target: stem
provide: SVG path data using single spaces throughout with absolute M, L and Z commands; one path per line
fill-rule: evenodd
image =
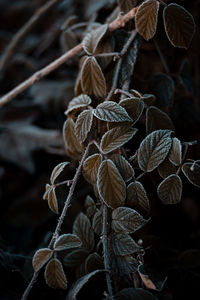
M 120 93 L 128 97 L 132 98 L 134 96 L 132 94 L 128 92 L 121 89 L 116 89 L 114 92 L 114 94 Z
M 93 142 L 92 140 L 87 146 L 81 160 L 74 176 L 73 181 L 71 186 L 63 209 L 61 215 L 59 219 L 55 230 L 50 242 L 48 246 L 48 248 L 52 248 L 54 243 L 56 239 L 59 235 L 65 216 L 70 205 L 73 195 L 78 179 L 80 175 L 82 166 L 88 154 L 90 146 Z M 34 272 L 33 276 L 22 297 L 21 300 L 26 300 L 33 286 L 37 279 L 39 272 L 38 270 L 38 272 Z
M 121 54 L 117 52 L 116 52 L 113 52 L 109 53 L 103 53 L 95 54 L 94 57 L 106 57 L 115 56 L 117 57 Z
M 51 0 L 46 3 L 39 9 L 38 9 L 35 13 L 29 20 L 17 33 L 12 39 L 8 46 L 7 47 L 3 56 L 0 62 L 0 70 L 3 70 L 13 54 L 15 50 L 19 44 L 23 39 L 36 24 L 41 18 L 45 13 L 46 13 L 54 6 L 59 2 L 61 2 L 61 0 Z
M 147 172 L 144 172 L 142 173 L 135 179 L 136 181 L 143 177 L 146 173 Z
M 56 184 L 53 185 L 56 187 L 66 184 L 68 186 L 70 186 L 73 182 L 73 180 L 67 180 L 60 182 Z
M 107 272 L 106 273 L 106 279 L 107 287 L 109 295 L 109 298 L 107 299 L 111 299 L 113 298 L 113 294 L 111 281 L 110 270 L 110 262 L 108 246 L 107 228 L 108 223 L 107 218 L 107 208 L 106 204 L 103 204 L 103 228 L 102 235 L 103 249 L 104 263 L 104 267 Z

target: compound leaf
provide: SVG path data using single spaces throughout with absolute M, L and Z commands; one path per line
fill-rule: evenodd
M 127 121 L 131 122 L 132 120 L 124 108 L 120 105 L 119 104 L 112 101 L 107 101 L 98 105 L 96 109 L 94 110 L 94 114 L 98 119 L 109 122 L 122 122 Z
M 173 175 L 170 175 L 161 182 L 158 187 L 157 192 L 160 199 L 164 204 L 176 204 L 181 201 L 182 191 L 182 182 L 179 176 L 175 174 L 171 174 Z
M 48 286 L 55 289 L 67 289 L 67 279 L 64 272 L 63 267 L 61 263 L 58 259 L 54 258 L 53 259 L 52 258 L 46 266 L 45 271 L 44 277 L 45 275 L 45 280 Z

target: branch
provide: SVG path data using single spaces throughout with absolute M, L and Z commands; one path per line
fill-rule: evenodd
M 1 107 L 10 101 L 15 97 L 24 91 L 29 87 L 31 86 L 50 73 L 55 70 L 64 63 L 82 50 L 82 45 L 80 42 L 80 44 L 73 48 L 50 64 L 35 73 L 30 77 L 22 83 L 8 93 L 4 96 L 0 98 L 0 107 Z M 133 8 L 133 9 L 123 16 L 118 16 L 114 21 L 109 24 L 109 29 L 111 32 L 119 28 L 124 27 L 126 23 L 134 17 L 137 11 L 137 8 Z
M 73 195 L 78 179 L 80 175 L 82 166 L 88 154 L 91 144 L 93 144 L 93 141 L 87 145 L 87 146 L 81 160 L 74 176 L 73 181 L 70 188 L 65 204 L 60 217 L 57 224 L 56 228 L 53 234 L 50 242 L 48 246 L 48 248 L 52 248 L 55 241 L 58 237 L 66 214 L 71 202 Z M 39 271 L 35 272 L 34 272 L 33 276 L 22 297 L 21 300 L 26 300 L 33 286 L 36 281 L 39 274 Z
M 17 33 L 12 39 L 6 49 L 5 52 L 0 61 L 0 71 L 2 71 L 5 67 L 7 63 L 10 59 L 11 57 L 14 53 L 16 49 L 19 44 L 23 39 L 36 24 L 41 18 L 46 13 L 54 6 L 59 2 L 62 0 L 51 0 L 46 3 L 39 9 L 35 12 L 35 13 L 29 20 Z

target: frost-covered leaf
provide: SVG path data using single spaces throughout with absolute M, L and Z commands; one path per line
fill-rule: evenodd
M 96 234 L 100 236 L 102 233 L 103 218 L 101 210 L 98 210 L 95 214 L 93 218 L 92 226 Z
M 97 210 L 95 201 L 88 195 L 86 198 L 84 205 L 86 210 L 86 215 L 90 218 L 95 214 L 96 210 Z
M 74 158 L 80 158 L 84 150 L 83 144 L 81 144 L 77 137 L 75 133 L 75 126 L 74 122 L 72 118 L 68 118 L 65 122 L 63 128 L 63 137 L 65 145 L 66 150 L 68 155 Z
M 172 3 L 165 7 L 165 8 L 163 12 L 163 16 L 165 29 L 168 39 L 169 39 L 173 46 L 183 48 L 188 48 L 195 32 L 195 23 L 192 15 L 183 7 L 175 3 Z
M 58 210 L 58 204 L 56 195 L 55 190 L 54 186 L 53 188 L 52 186 L 49 191 L 48 198 L 48 205 L 49 207 L 53 212 L 57 214 L 59 213 Z
M 101 164 L 98 172 L 97 181 L 97 185 L 99 193 L 103 201 L 109 206 L 113 208 L 115 208 L 123 205 L 125 200 L 126 194 L 126 186 L 124 181 L 122 177 L 116 167 L 112 161 L 108 159 L 109 160 L 104 160 Z
M 163 180 L 159 185 L 157 191 L 159 197 L 161 201 L 165 204 L 175 204 L 181 201 L 182 191 L 182 182 L 179 176 L 175 174 L 172 174 Z
M 76 121 L 75 127 L 75 131 L 76 135 L 78 138 L 80 142 L 84 142 L 86 139 L 91 129 L 93 120 L 93 111 L 91 110 L 84 110 L 84 111 L 80 113 Z
M 124 289 L 123 289 L 115 295 L 115 300 L 133 300 L 157 300 L 159 299 L 148 291 L 145 290 L 141 288 L 126 288 Z
M 94 96 L 102 98 L 106 96 L 106 84 L 104 75 L 97 61 L 94 57 L 91 56 L 86 58 L 82 66 L 81 73 L 81 83 L 83 91 L 90 96 Z
M 148 134 L 156 130 L 161 129 L 168 129 L 173 131 L 175 129 L 173 124 L 171 120 L 167 114 L 156 107 L 152 106 L 151 106 L 147 109 L 146 114 L 146 133 Z
M 172 174 L 175 174 L 177 170 L 174 164 L 171 163 L 167 157 L 158 167 L 158 172 L 159 174 L 163 179 L 167 177 Z
M 138 152 L 138 162 L 139 166 L 142 170 L 146 172 L 150 172 L 157 168 L 165 159 L 168 154 L 171 147 L 172 141 L 171 137 L 170 136 L 172 132 L 168 130 L 158 130 L 151 133 L 144 139 L 140 145 Z
M 82 246 L 88 249 L 93 249 L 94 247 L 95 242 L 94 241 L 94 232 L 92 227 L 90 221 L 86 215 L 82 213 L 80 213 L 76 218 L 73 225 L 73 233 L 78 236 L 81 240 L 82 242 Z
M 78 279 L 71 288 L 69 292 L 68 293 L 66 300 L 75 300 L 78 298 L 76 298 L 78 294 L 83 287 L 90 279 L 91 278 L 97 274 L 103 272 L 105 272 L 105 270 L 96 270 Z
M 42 268 L 45 264 L 51 257 L 53 253 L 51 249 L 47 248 L 43 248 L 38 250 L 37 250 L 33 257 L 32 262 L 33 267 L 35 272 L 36 272 Z
M 169 158 L 170 162 L 177 166 L 179 166 L 181 164 L 182 160 L 182 145 L 180 140 L 176 138 L 173 138 L 172 141 L 172 147 L 169 153 Z
M 59 164 L 53 169 L 50 179 L 51 184 L 53 185 L 56 179 L 61 173 L 64 169 L 69 163 L 70 162 L 63 162 Z
M 54 258 L 53 259 L 52 258 L 46 266 L 45 271 L 44 277 L 45 275 L 45 280 L 48 286 L 55 289 L 67 289 L 67 279 L 64 272 L 63 267 L 61 263 L 58 259 Z
M 103 136 L 101 140 L 100 147 L 103 153 L 106 154 L 122 146 L 126 143 L 137 133 L 138 129 L 133 128 L 130 126 L 117 126 L 106 132 Z
M 102 161 L 102 155 L 98 153 L 97 153 L 88 157 L 85 161 L 83 165 L 83 174 L 85 178 L 89 183 L 94 184 L 96 183 L 98 170 L 100 165 Z
M 198 163 L 196 162 L 192 163 L 189 162 L 185 163 L 184 163 L 182 167 L 182 171 L 189 181 L 189 182 L 198 187 L 200 187 L 200 167 Z
M 136 242 L 132 239 L 128 233 L 124 232 L 120 232 L 120 233 L 113 234 L 112 239 L 112 244 L 113 250 L 115 255 L 120 256 L 124 256 L 132 254 L 138 251 L 140 248 Z
M 127 121 L 131 122 L 132 120 L 124 108 L 120 105 L 112 101 L 107 101 L 98 105 L 96 109 L 94 110 L 94 114 L 98 119 L 109 122 L 122 122 Z
M 65 115 L 67 115 L 72 112 L 74 111 L 75 112 L 83 108 L 85 108 L 90 105 L 92 101 L 90 97 L 84 94 L 82 94 L 77 97 L 73 98 L 69 103 L 68 108 L 65 112 Z
M 141 99 L 137 98 L 126 98 L 128 99 L 121 100 L 119 104 L 123 107 L 124 107 L 128 114 L 132 119 L 134 124 L 139 120 L 142 114 L 144 107 L 144 103 Z
M 88 55 L 91 55 L 95 53 L 98 46 L 101 41 L 104 37 L 108 31 L 108 24 L 107 24 L 99 26 L 97 29 L 89 32 L 84 38 L 82 42 L 83 46 L 83 48 Z
M 59 237 L 55 242 L 54 245 L 54 250 L 59 251 L 61 251 L 73 248 L 80 247 L 82 243 L 79 237 L 73 234 L 64 234 L 60 236 Z
M 130 183 L 127 188 L 127 205 L 128 205 L 137 210 L 140 209 L 146 213 L 149 213 L 150 208 L 149 201 L 147 194 L 143 186 L 139 181 L 135 181 L 135 182 Z
M 152 79 L 150 84 L 153 93 L 156 97 L 156 102 L 157 104 L 161 109 L 164 108 L 168 107 L 171 103 L 172 97 L 174 93 L 175 87 L 174 80 L 170 76 L 163 73 L 157 73 Z
M 133 168 L 127 160 L 122 155 L 118 154 L 114 154 L 111 156 L 111 160 L 113 161 L 121 175 L 124 180 L 127 181 L 131 179 L 134 175 L 134 170 Z
M 138 230 L 144 225 L 147 223 L 147 219 L 146 221 L 138 212 L 133 209 L 126 207 L 119 207 L 112 211 L 112 228 L 117 232 L 128 232 L 132 233 Z
M 136 28 L 140 35 L 141 35 L 147 40 L 151 39 L 155 34 L 156 33 L 158 14 L 159 6 L 159 2 L 156 0 L 146 0 L 140 5 L 137 11 L 135 18 Z
M 46 183 L 45 190 L 45 191 L 43 195 L 43 200 L 48 200 L 49 196 L 49 192 L 51 188 L 51 185 L 47 184 Z

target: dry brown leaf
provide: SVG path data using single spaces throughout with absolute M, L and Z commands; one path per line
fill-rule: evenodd
M 79 140 L 79 141 L 83 143 L 86 139 L 91 129 L 93 120 L 93 110 L 89 109 L 91 110 L 85 110 L 81 113 L 79 115 L 76 121 L 75 126 L 75 131 L 76 135 Z
M 51 257 L 53 253 L 53 251 L 51 249 L 47 248 L 44 248 L 37 250 L 33 257 L 32 262 L 33 267 L 35 272 L 39 271 Z
M 56 194 L 55 192 L 55 188 L 52 186 L 49 191 L 48 196 L 48 205 L 51 210 L 55 213 L 57 214 L 59 213 L 58 208 L 58 204 Z

